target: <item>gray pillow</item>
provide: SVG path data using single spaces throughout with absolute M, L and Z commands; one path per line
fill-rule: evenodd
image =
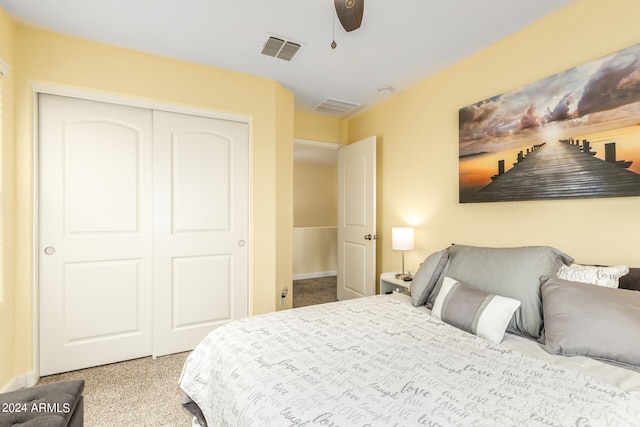
M 609 288 L 555 278 L 551 278 L 542 285 L 542 292 L 546 338 L 545 347 L 547 351 L 554 354 L 571 355 L 581 355 L 640 367 L 640 292 L 636 291 Z
M 456 281 L 445 276 L 441 290 L 435 301 L 432 312 L 433 316 L 449 324 L 465 331 L 499 344 L 503 339 L 506 328 L 514 312 L 520 305 L 519 301 L 488 293 Z
M 542 282 L 541 277 L 554 277 L 562 264 L 571 264 L 573 259 L 555 248 L 544 246 L 533 246 L 509 248 L 495 248 L 454 245 L 448 249 L 449 261 L 435 288 L 428 299 L 428 306 L 432 306 L 438 293 L 445 275 L 459 281 L 486 292 L 518 300 L 522 303 L 507 326 L 507 331 L 537 339 L 541 336 L 543 325 L 542 303 L 540 289 Z
M 417 307 L 425 304 L 429 295 L 435 286 L 448 260 L 448 251 L 445 249 L 429 255 L 420 266 L 411 283 L 411 296 L 413 305 Z

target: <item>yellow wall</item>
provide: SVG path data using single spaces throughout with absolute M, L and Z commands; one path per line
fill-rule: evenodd
M 379 137 L 378 168 L 378 272 L 398 270 L 400 255 L 391 250 L 390 234 L 392 226 L 415 225 L 416 250 L 405 253 L 407 268 L 413 272 L 427 255 L 452 243 L 493 246 L 552 245 L 575 257 L 577 262 L 610 264 L 619 263 L 640 267 L 640 228 L 638 220 L 640 197 L 621 198 L 464 204 L 458 204 L 458 110 L 462 107 L 549 76 L 640 42 L 640 3 L 636 0 L 580 0 L 463 61 L 348 121 L 348 141 L 353 142 L 370 135 Z
M 15 37 L 15 26 L 9 17 L 0 8 L 0 57 L 11 67 L 9 76 L 2 77 L 2 175 L 3 237 L 3 245 L 4 296 L 0 305 L 0 391 L 4 389 L 15 375 L 15 324 L 14 319 L 15 307 L 14 298 L 15 293 L 13 268 L 15 248 L 14 241 L 15 217 L 12 207 L 14 203 L 15 167 L 13 160 L 15 153 L 15 128 L 14 107 L 15 57 L 14 53 Z
M 242 115 L 250 118 L 250 135 L 251 154 L 250 179 L 251 193 L 250 312 L 254 314 L 275 311 L 277 288 L 282 283 L 291 281 L 291 272 L 292 172 L 293 116 L 293 97 L 278 82 L 254 76 L 165 58 L 77 39 L 18 25 L 15 39 L 16 65 L 16 151 L 15 160 L 16 202 L 15 293 L 13 300 L 15 311 L 15 373 L 27 373 L 33 369 L 32 305 L 33 301 L 33 242 L 32 223 L 34 190 L 33 175 L 33 84 L 48 84 Z
M 294 134 L 295 138 L 302 139 L 311 140 L 345 144 L 347 132 L 346 120 L 300 111 L 296 111 L 294 117 Z
M 293 275 L 294 279 L 304 279 L 312 277 L 321 277 L 337 274 L 337 228 L 335 227 L 297 227 L 293 229 Z
M 337 165 L 327 165 L 300 163 L 295 163 L 294 168 L 293 218 L 295 227 L 312 227 L 337 226 Z
M 293 272 L 294 278 L 303 278 L 336 273 L 337 265 L 337 165 L 294 163 L 293 217 L 294 221 L 293 238 Z

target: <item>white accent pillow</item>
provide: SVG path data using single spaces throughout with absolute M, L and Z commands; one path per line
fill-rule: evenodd
M 433 316 L 453 326 L 498 344 L 502 341 L 507 327 L 514 313 L 520 306 L 521 301 L 488 293 L 457 281 L 449 277 L 445 277 L 440 291 L 434 303 L 432 311 Z
M 558 271 L 557 276 L 560 279 L 591 284 L 611 288 L 619 288 L 619 278 L 629 273 L 628 266 L 621 265 L 608 267 L 573 264 L 569 266 L 563 264 Z

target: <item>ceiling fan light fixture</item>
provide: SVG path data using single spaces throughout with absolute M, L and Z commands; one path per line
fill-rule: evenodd
M 339 19 L 344 29 L 348 32 L 358 29 L 361 25 L 364 9 L 364 0 L 334 0 L 334 5 Z

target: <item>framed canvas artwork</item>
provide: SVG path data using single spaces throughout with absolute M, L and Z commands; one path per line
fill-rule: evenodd
M 640 43 L 596 60 L 573 68 L 520 88 L 459 109 L 459 201 L 463 203 L 555 199 L 640 196 Z

